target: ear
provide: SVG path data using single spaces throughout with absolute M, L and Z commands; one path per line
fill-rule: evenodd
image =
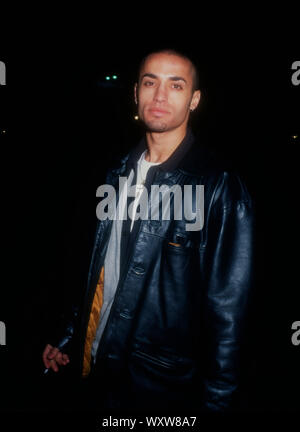
M 195 90 L 197 91 L 194 91 L 190 105 L 190 110 L 193 111 L 196 109 L 199 103 L 201 98 L 201 94 L 200 90 Z
M 135 83 L 134 88 L 134 99 L 137 106 L 138 103 L 138 99 L 137 95 L 138 85 L 139 84 Z

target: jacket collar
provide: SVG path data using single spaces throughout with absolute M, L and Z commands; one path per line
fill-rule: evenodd
M 160 170 L 168 172 L 173 171 L 180 165 L 180 163 L 190 150 L 195 140 L 192 130 L 188 129 L 184 139 L 182 141 L 172 154 L 171 154 L 167 160 L 159 165 Z M 130 152 L 129 157 L 127 163 L 127 168 L 134 168 L 141 155 L 147 148 L 146 137 L 143 137 L 137 146 Z
M 203 175 L 217 167 L 215 157 L 212 152 L 204 143 L 202 139 L 196 140 L 194 135 L 190 128 L 188 128 L 185 138 L 167 160 L 156 167 L 151 167 L 151 171 L 157 169 L 170 175 L 179 170 L 187 174 L 198 175 Z M 119 175 L 129 175 L 131 168 L 135 169 L 137 161 L 138 161 L 141 155 L 147 148 L 146 137 L 144 136 L 133 150 L 123 158 L 121 167 L 112 170 L 112 174 Z

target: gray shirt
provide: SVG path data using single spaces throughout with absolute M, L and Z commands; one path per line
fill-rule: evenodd
M 120 254 L 121 242 L 122 226 L 123 220 L 115 218 L 112 223 L 112 228 L 104 263 L 104 279 L 103 302 L 100 315 L 99 324 L 96 333 L 91 352 L 94 363 L 95 362 L 98 346 L 108 319 L 111 307 L 113 302 L 119 279 L 120 273 Z M 126 214 L 123 212 L 127 211 L 125 194 L 123 193 L 124 189 L 120 192 L 120 196 L 117 208 L 117 214 Z M 131 184 L 134 173 L 132 169 L 128 178 L 128 183 Z

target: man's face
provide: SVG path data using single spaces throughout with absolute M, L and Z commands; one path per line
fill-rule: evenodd
M 200 99 L 200 91 L 193 91 L 193 66 L 188 60 L 172 54 L 160 53 L 150 55 L 146 60 L 140 72 L 139 82 L 135 88 L 135 97 L 138 104 L 138 111 L 139 117 L 145 124 L 149 131 L 154 132 L 164 132 L 173 130 L 182 127 L 186 127 L 190 112 L 197 107 Z

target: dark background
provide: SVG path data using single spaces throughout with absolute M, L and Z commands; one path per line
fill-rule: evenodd
M 185 50 L 196 60 L 202 73 L 203 100 L 192 122 L 196 134 L 219 153 L 226 156 L 245 179 L 256 204 L 258 217 L 258 264 L 252 332 L 249 338 L 250 388 L 246 410 L 261 413 L 299 413 L 300 348 L 291 344 L 292 322 L 299 320 L 298 283 L 298 153 L 300 125 L 299 88 L 291 84 L 291 63 L 300 59 L 299 51 L 294 50 L 292 37 L 279 41 L 265 34 L 259 37 L 239 35 L 228 42 L 220 34 L 216 43 L 200 37 L 165 37 L 161 42 L 123 36 L 115 40 L 99 35 L 95 43 L 80 43 L 72 38 L 60 39 L 46 38 L 21 47 L 14 53 L 0 52 L 0 59 L 7 65 L 7 86 L 0 88 L 0 117 L 2 225 L 2 246 L 3 252 L 0 320 L 5 322 L 7 330 L 7 345 L 0 347 L 1 406 L 5 412 L 42 413 L 61 408 L 67 390 L 63 388 L 64 377 L 43 376 L 41 357 L 52 315 L 56 314 L 85 277 L 95 225 L 96 187 L 103 183 L 107 168 L 136 144 L 142 133 L 140 126 L 134 119 L 133 87 L 139 60 L 152 47 L 169 46 Z M 115 74 L 119 79 L 107 82 L 105 76 Z

